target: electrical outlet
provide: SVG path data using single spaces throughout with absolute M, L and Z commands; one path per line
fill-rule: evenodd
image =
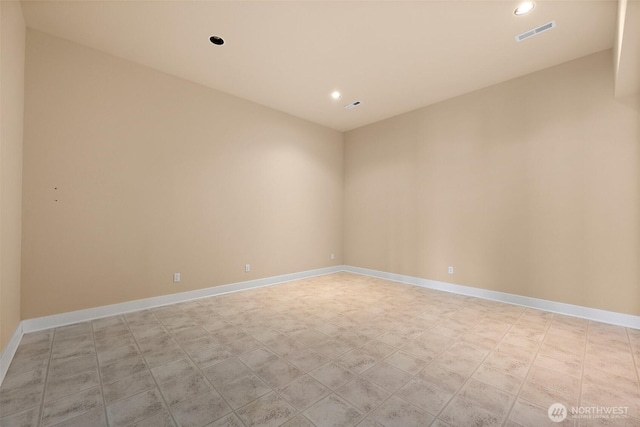
M 179 273 L 174 273 L 173 277 L 173 281 L 177 283 L 178 282 L 180 282 L 181 278 L 181 274 Z
M 454 274 L 454 268 L 453 266 L 449 266 L 448 269 L 448 274 Z
M 330 256 L 330 259 L 333 260 L 335 259 L 335 254 L 332 253 Z
M 250 272 L 251 268 L 250 264 L 245 264 L 245 272 Z

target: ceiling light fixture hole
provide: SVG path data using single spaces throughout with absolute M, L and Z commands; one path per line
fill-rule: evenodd
M 521 4 L 513 11 L 516 16 L 520 16 L 528 13 L 532 10 L 533 10 L 535 6 L 535 2 L 525 2 Z
M 209 40 L 214 44 L 217 45 L 222 45 L 226 42 L 221 37 L 217 36 L 213 35 L 215 36 L 211 36 Z

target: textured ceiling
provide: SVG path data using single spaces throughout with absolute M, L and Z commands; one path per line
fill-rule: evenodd
M 29 27 L 89 46 L 188 80 L 259 103 L 341 131 L 354 128 L 611 47 L 614 42 L 617 1 L 538 1 L 535 9 L 528 15 L 517 17 L 512 13 L 518 2 L 511 1 L 279 1 L 55 1 L 23 1 L 23 11 Z M 519 43 L 513 38 L 518 34 L 552 20 L 556 20 L 557 28 Z M 226 42 L 223 46 L 215 46 L 208 41 L 212 34 L 223 36 Z M 344 105 L 356 100 L 362 101 L 362 106 L 346 111 Z M 336 102 L 329 96 L 333 90 L 340 90 L 344 96 Z

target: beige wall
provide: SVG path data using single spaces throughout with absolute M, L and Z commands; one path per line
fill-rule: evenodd
M 349 132 L 345 136 L 345 227 L 344 247 L 346 264 L 625 313 L 640 315 L 640 116 L 638 108 L 614 101 L 611 51 L 605 51 Z M 456 268 L 453 276 L 446 274 L 449 264 Z
M 29 30 L 27 44 L 22 289 L 22 318 L 29 318 L 343 263 L 471 286 L 639 315 L 640 307 L 640 119 L 638 105 L 614 101 L 611 51 L 606 51 L 349 132 L 339 133 L 283 114 L 42 33 Z M 179 284 L 172 283 L 172 272 L 183 273 Z M 453 277 L 446 273 L 448 264 L 456 267 Z M 252 273 L 244 273 L 244 263 L 252 264 Z
M 0 4 L 0 352 L 4 349 L 21 319 L 20 306 L 20 279 L 21 235 L 22 161 L 23 137 L 25 29 L 20 2 L 2 0 Z
M 25 114 L 24 218 L 22 302 L 23 319 L 334 265 L 342 264 L 343 134 L 299 119 L 30 29 L 27 35 Z M 180 284 L 171 282 L 174 271 L 183 274 Z M 252 272 L 244 273 L 244 263 L 251 263 Z

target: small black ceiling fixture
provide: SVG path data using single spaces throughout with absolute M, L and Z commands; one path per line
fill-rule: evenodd
M 214 35 L 210 37 L 211 44 L 212 43 L 216 45 L 222 45 L 225 43 L 223 38 Z

